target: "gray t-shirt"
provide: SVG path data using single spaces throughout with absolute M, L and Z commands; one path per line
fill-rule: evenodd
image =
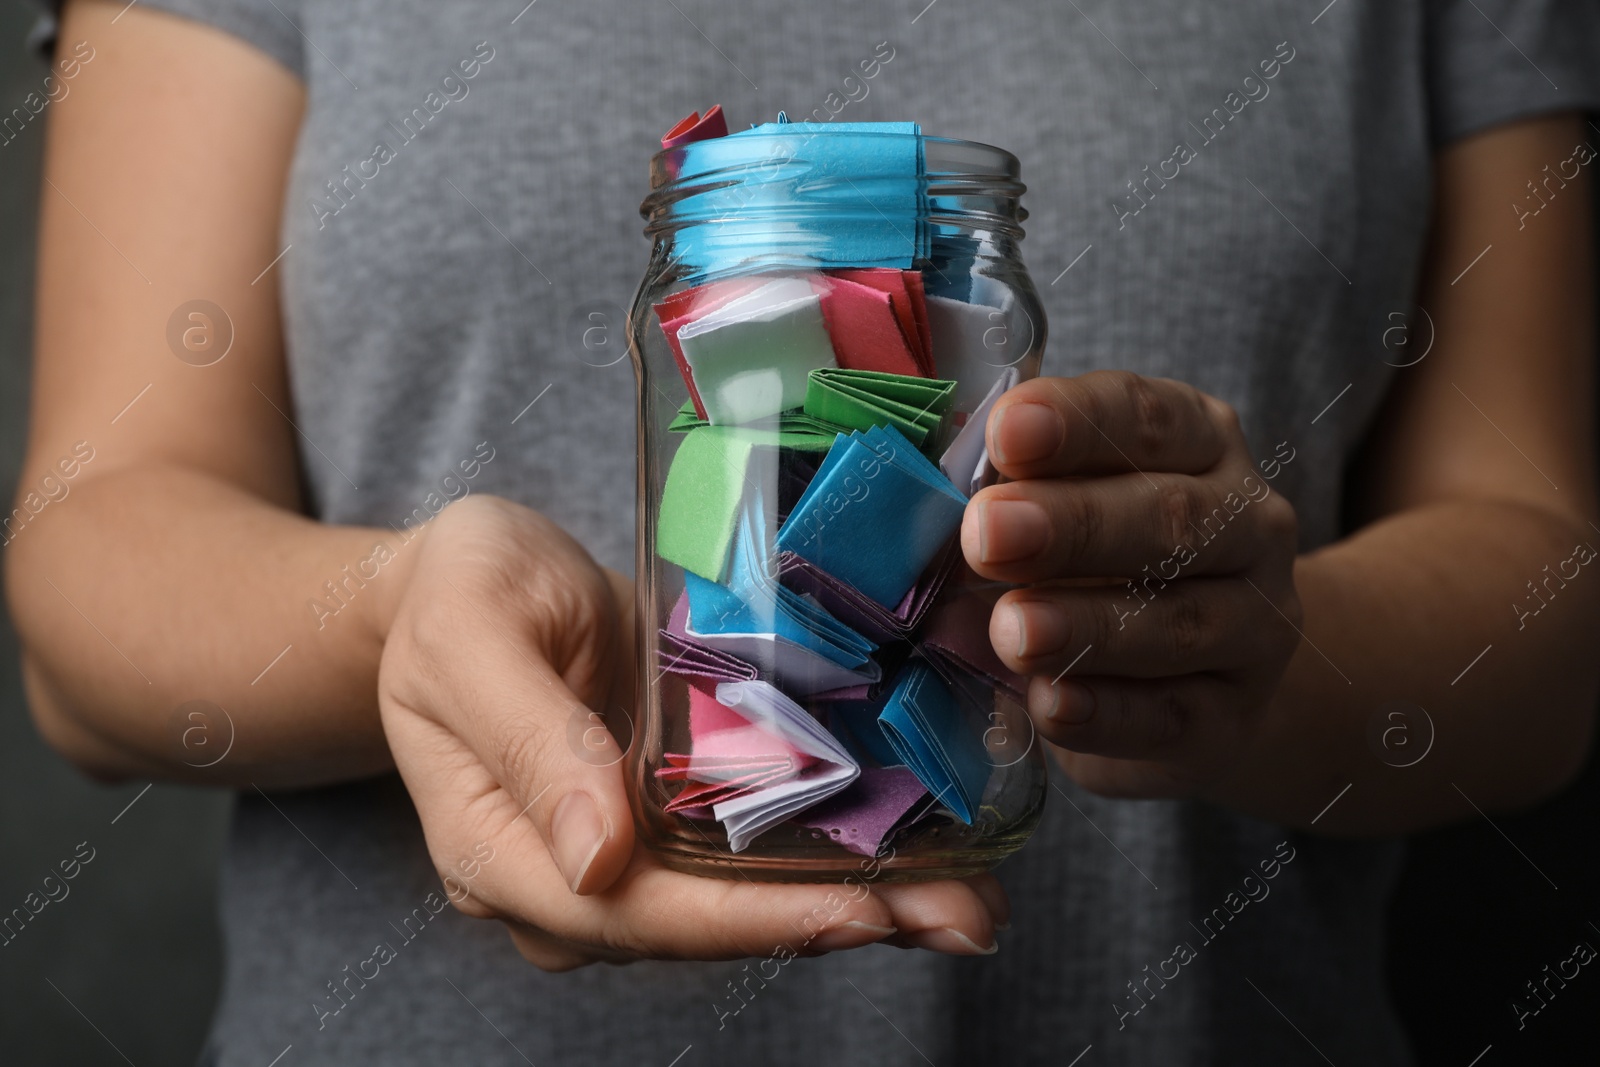
M 1259 457 L 1293 455 L 1274 484 L 1299 507 L 1306 548 L 1338 537 L 1343 470 L 1394 376 L 1429 217 L 1431 152 L 1442 143 L 1519 116 L 1596 104 L 1600 29 L 1593 4 L 1549 0 L 1273 0 L 1094 2 L 669 2 L 473 0 L 150 0 L 249 39 L 304 79 L 310 94 L 284 211 L 280 275 L 293 394 L 313 512 L 325 521 L 396 525 L 462 491 L 460 462 L 480 459 L 470 491 L 503 494 L 549 513 L 606 564 L 631 572 L 635 523 L 632 366 L 581 342 L 599 309 L 616 330 L 649 254 L 637 212 L 655 139 L 681 115 L 720 101 L 735 125 L 774 118 L 917 119 L 927 132 L 999 144 L 1022 159 L 1031 216 L 1023 249 L 1050 316 L 1046 374 L 1116 367 L 1184 379 L 1236 405 Z M 438 884 L 406 793 L 394 777 L 275 797 L 241 794 L 225 868 L 226 984 L 208 1055 L 225 1067 L 321 1064 L 1081 1063 L 1085 1065 L 1406 1064 L 1409 1053 L 1383 987 L 1383 914 L 1401 846 L 1316 839 L 1201 804 L 1099 800 L 1060 775 L 1036 839 L 999 870 L 1015 908 L 997 956 L 962 960 L 883 947 L 784 964 L 773 980 L 748 984 L 744 963 L 644 964 L 548 976 L 520 960 L 501 929 L 428 904 Z M 394 953 L 374 979 L 347 981 L 380 942 Z

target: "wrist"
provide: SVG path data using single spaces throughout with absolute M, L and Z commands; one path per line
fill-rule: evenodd
M 401 532 L 375 530 L 374 556 L 383 558 L 377 578 L 372 584 L 374 595 L 365 601 L 363 624 L 368 635 L 381 649 L 386 642 L 409 588 L 429 532 L 433 526 L 431 522 L 419 527 Z

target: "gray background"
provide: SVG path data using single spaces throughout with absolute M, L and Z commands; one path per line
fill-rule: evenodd
M 215 916 L 215 870 L 229 803 L 224 794 L 142 783 L 107 788 L 87 782 L 38 741 L 23 707 L 12 626 L 0 616 L 0 915 L 10 911 L 85 840 L 97 851 L 62 901 L 51 904 L 0 952 L 0 1063 L 98 1065 L 192 1064 L 216 995 L 219 953 Z M 1525 981 L 1570 953 L 1572 931 L 1600 915 L 1600 853 L 1593 840 L 1600 818 L 1600 777 L 1592 770 L 1577 787 L 1537 812 L 1498 821 L 1500 831 L 1481 822 L 1418 838 L 1392 916 L 1391 984 L 1423 1064 L 1464 1065 L 1493 1043 L 1480 1065 L 1592 1060 L 1600 1027 L 1600 976 L 1583 974 L 1523 1031 L 1517 1031 L 1508 1005 Z M 25 431 L 38 169 L 44 129 L 37 120 L 0 151 L 0 499 L 11 500 Z M 0 101 L 8 108 L 40 84 L 46 70 L 24 45 L 34 10 L 19 0 L 0 0 Z M 1506 838 L 1516 842 L 1560 888 L 1554 889 L 1517 858 Z

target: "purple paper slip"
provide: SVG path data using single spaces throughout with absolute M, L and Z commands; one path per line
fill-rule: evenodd
M 658 665 L 661 672 L 712 679 L 716 681 L 744 681 L 758 679 L 759 673 L 754 666 L 728 653 L 708 647 L 687 634 L 688 608 L 687 594 L 682 594 L 669 617 L 668 627 L 659 631 L 661 642 L 658 652 Z
M 995 653 L 988 634 L 989 617 L 993 608 L 993 600 L 977 595 L 966 595 L 950 601 L 931 614 L 918 644 L 923 655 L 947 672 L 953 668 L 984 680 L 1008 693 L 1018 701 L 1026 705 L 1028 680 L 1007 668 Z
M 892 612 L 846 583 L 792 552 L 780 552 L 777 558 L 779 581 L 792 590 L 812 597 L 839 620 L 865 636 L 883 645 L 905 640 L 920 623 L 959 559 L 958 545 L 953 540 L 922 576 Z
M 875 856 L 885 840 L 897 826 L 914 822 L 933 809 L 932 798 L 911 771 L 903 767 L 864 768 L 859 778 L 841 793 L 818 804 L 796 820 L 800 825 L 823 831 L 845 848 L 865 856 Z

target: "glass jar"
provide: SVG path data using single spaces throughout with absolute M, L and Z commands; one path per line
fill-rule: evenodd
M 992 479 L 982 428 L 992 401 L 1017 381 L 1037 375 L 1045 340 L 1045 317 L 1021 258 L 1020 164 L 1010 153 L 981 144 L 922 136 L 915 124 L 786 124 L 778 123 L 665 149 L 652 160 L 652 191 L 641 208 L 654 251 L 630 311 L 629 338 L 638 379 L 640 680 L 629 776 L 640 835 L 668 867 L 693 873 L 785 881 L 936 879 L 980 873 L 1022 845 L 1038 822 L 1047 785 L 1043 751 L 1025 711 L 1026 681 L 1004 668 L 988 643 L 988 616 L 1003 587 L 979 579 L 964 565 L 957 537 L 966 498 Z

